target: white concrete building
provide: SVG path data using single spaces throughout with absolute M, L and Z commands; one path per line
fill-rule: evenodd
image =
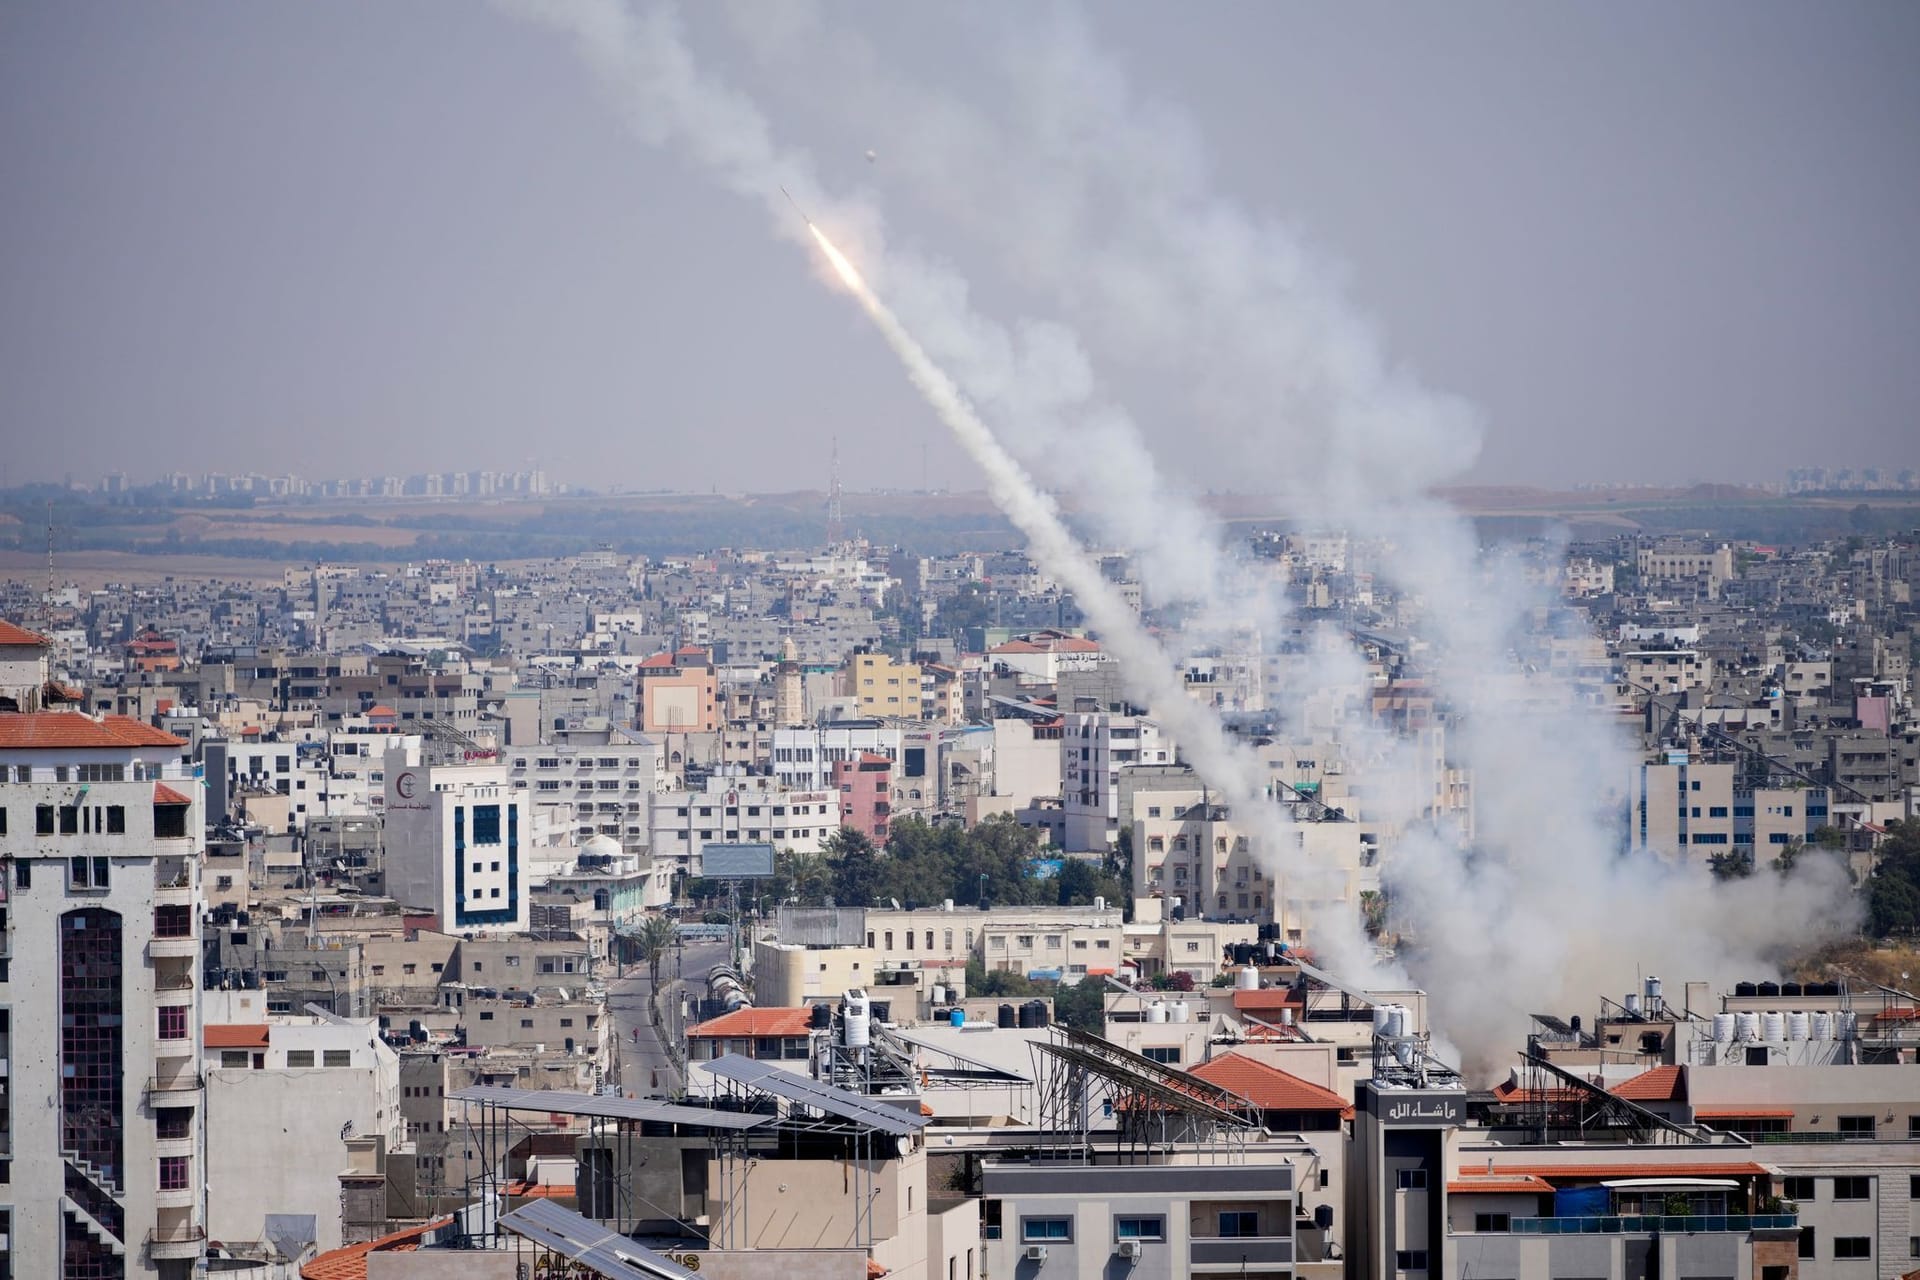
M 265 1218 L 271 1214 L 315 1214 L 315 1241 L 321 1252 L 341 1246 L 340 1174 L 349 1165 L 348 1140 L 369 1137 L 381 1139 L 391 1153 L 406 1141 L 406 1124 L 399 1101 L 400 1056 L 380 1038 L 377 1019 L 267 1016 L 264 991 L 210 992 L 201 1059 L 209 1113 L 221 1119 L 208 1127 L 206 1139 L 207 1226 L 213 1237 L 227 1242 L 265 1240 Z
M 898 763 L 901 753 L 902 729 L 874 720 L 848 720 L 817 726 L 776 729 L 772 735 L 771 760 L 773 774 L 783 785 L 800 790 L 821 790 L 830 787 L 834 763 L 859 759 L 863 755 L 879 755 Z
M 1075 713 L 1065 717 L 1061 747 L 1061 766 L 1065 848 L 1069 851 L 1104 851 L 1116 839 L 1119 810 L 1119 781 L 1122 770 L 1135 766 L 1172 763 L 1175 757 L 1174 745 L 1155 722 L 1145 717 L 1098 713 Z
M 182 762 L 183 742 L 130 718 L 59 712 L 0 715 L 0 874 L 4 874 L 5 950 L 0 955 L 0 1125 L 15 1176 L 0 1188 L 12 1277 L 189 1276 L 206 1239 L 200 1155 L 205 1109 L 196 1071 L 200 1021 L 198 981 L 202 791 Z
M 841 824 L 840 794 L 836 788 L 792 789 L 765 777 L 709 777 L 702 791 L 665 791 L 652 797 L 651 848 L 655 877 L 701 874 L 701 850 L 706 844 L 771 843 L 778 852 L 816 853 Z
M 651 797 L 671 787 L 665 752 L 655 742 L 642 738 L 612 738 L 607 742 L 590 745 L 568 744 L 513 747 L 504 754 L 513 788 L 524 793 L 556 833 L 569 832 L 579 842 L 600 834 L 632 847 L 644 846 L 648 833 Z
M 435 911 L 445 932 L 491 931 L 522 932 L 530 926 L 528 864 L 533 837 L 532 805 L 526 793 L 512 788 L 506 765 L 423 766 L 403 751 L 394 751 L 384 762 L 387 893 L 402 904 Z

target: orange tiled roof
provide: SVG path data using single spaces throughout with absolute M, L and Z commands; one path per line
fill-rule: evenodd
M 1554 1188 L 1538 1176 L 1519 1174 L 1509 1174 L 1502 1176 L 1473 1176 L 1447 1182 L 1447 1193 L 1517 1194 L 1551 1192 Z
M 1240 1095 L 1264 1111 L 1339 1111 L 1343 1117 L 1352 1116 L 1352 1105 L 1341 1095 L 1242 1054 L 1227 1053 L 1192 1068 L 1187 1074 Z
M 172 789 L 164 784 L 156 782 L 154 787 L 153 802 L 157 805 L 190 805 L 192 802 L 190 797 Z
M 45 637 L 4 620 L 0 620 L 0 645 L 14 646 L 50 647 L 50 641 Z
M 1292 989 L 1281 988 L 1235 989 L 1232 999 L 1235 1010 L 1276 1013 L 1284 1007 L 1303 1008 L 1303 1001 Z
M 207 1024 L 203 1031 L 204 1047 L 216 1049 L 238 1048 L 243 1049 L 269 1047 L 269 1028 L 267 1024 Z
M 131 717 L 109 714 L 96 718 L 77 711 L 46 711 L 35 713 L 0 713 L 0 749 L 112 749 L 141 746 L 184 747 L 184 741 Z
M 687 1031 L 687 1037 L 782 1037 L 807 1035 L 809 1028 L 810 1008 L 761 1008 L 745 1007 L 698 1024 Z
M 1663 1066 L 1654 1068 L 1623 1082 L 1611 1091 L 1616 1097 L 1639 1102 L 1660 1102 L 1685 1101 L 1687 1097 L 1685 1076 L 1680 1066 Z
M 374 1240 L 321 1254 L 303 1265 L 300 1272 L 302 1280 L 367 1280 L 367 1255 L 374 1252 L 396 1252 L 417 1250 L 422 1237 L 454 1221 L 452 1217 L 444 1217 L 422 1225 L 403 1229 Z

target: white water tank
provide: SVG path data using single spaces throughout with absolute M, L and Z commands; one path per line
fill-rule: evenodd
M 1191 1011 L 1189 1004 L 1183 1000 L 1176 1000 L 1169 1005 L 1169 1020 L 1173 1023 L 1186 1023 L 1190 1021 Z
M 1395 1004 L 1388 1007 L 1388 1034 L 1393 1037 L 1402 1037 L 1409 1034 L 1408 1023 L 1409 1011 L 1406 1006 Z
M 1649 975 L 1645 980 L 1644 988 L 1645 1009 L 1648 1016 L 1659 1016 L 1663 1011 L 1662 987 L 1661 980 L 1656 976 Z
M 1290 1005 L 1282 1008 L 1279 1021 L 1281 1026 L 1292 1026 L 1294 1023 L 1294 1013 Z
M 1810 1032 L 1812 1040 L 1827 1041 L 1833 1038 L 1834 1026 L 1833 1017 L 1830 1012 L 1822 1011 L 1817 1011 L 1812 1014 L 1810 1022 Z
M 1392 1005 L 1380 1004 L 1373 1006 L 1373 1033 L 1377 1036 L 1391 1035 L 1390 1029 L 1392 1013 Z
M 1734 1036 L 1735 1028 L 1735 1018 L 1733 1014 L 1724 1012 L 1714 1015 L 1712 1022 L 1712 1034 L 1714 1041 L 1721 1043 L 1731 1042 Z
M 1850 1010 L 1842 1010 L 1835 1015 L 1835 1038 L 1844 1041 L 1850 1041 L 1855 1038 L 1857 1026 L 1857 1019 L 1855 1013 Z
M 1166 1023 L 1168 1019 L 1168 1012 L 1166 1004 L 1162 1001 L 1156 1000 L 1147 1006 L 1145 1014 L 1145 1022 L 1152 1024 Z
M 1785 1015 L 1778 1011 L 1766 1011 L 1761 1018 L 1762 1039 L 1767 1042 L 1779 1042 L 1785 1039 L 1786 1024 Z
M 939 1005 L 946 1002 L 946 990 L 944 986 L 936 984 L 931 986 L 929 998 L 932 1005 Z
M 944 899 L 942 903 L 942 911 L 950 913 L 954 911 L 954 899 Z
M 870 1039 L 871 1011 L 868 998 L 862 993 L 849 993 L 845 1001 L 842 1022 L 842 1041 L 845 1046 L 855 1048 L 868 1046 Z
M 1792 1011 L 1787 1016 L 1787 1029 L 1789 1041 L 1803 1041 L 1809 1038 L 1810 1022 L 1808 1014 L 1803 1011 Z
M 1102 896 L 1096 896 L 1094 900 L 1094 907 L 1097 912 L 1102 912 L 1106 910 L 1106 899 Z
M 1260 978 L 1258 969 L 1251 965 L 1245 965 L 1238 970 L 1235 975 L 1235 985 L 1237 990 L 1254 990 L 1259 988 Z
M 1628 992 L 1624 998 L 1624 1010 L 1627 1015 L 1637 1017 L 1641 1011 L 1641 998 L 1638 992 Z
M 1744 1011 L 1736 1014 L 1736 1023 L 1735 1038 L 1740 1041 L 1751 1041 L 1758 1038 L 1759 1020 L 1757 1013 L 1749 1011 Z

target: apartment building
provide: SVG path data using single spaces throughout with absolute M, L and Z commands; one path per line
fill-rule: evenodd
M 717 676 L 709 651 L 696 646 L 685 646 L 672 653 L 657 654 L 641 663 L 637 673 L 641 732 L 650 735 L 683 735 L 691 733 L 713 733 L 718 726 L 717 701 Z
M 863 755 L 854 760 L 834 762 L 830 786 L 840 796 L 840 825 L 862 832 L 877 844 L 884 845 L 887 841 L 894 804 L 891 761 L 880 755 Z
M 1173 763 L 1176 746 L 1155 721 L 1142 716 L 1098 712 L 1067 714 L 1062 727 L 1061 760 L 1064 844 L 1069 852 L 1106 850 L 1117 837 L 1121 772 L 1138 766 Z
M 927 711 L 922 669 L 918 664 L 896 661 L 886 654 L 867 652 L 854 654 L 850 664 L 850 678 L 858 714 L 861 718 L 924 719 Z
M 134 720 L 71 712 L 0 714 L 0 871 L 4 878 L 4 953 L 0 955 L 0 1054 L 8 1073 L 0 1088 L 0 1132 L 8 1142 L 0 1200 L 13 1275 L 21 1277 L 188 1276 L 206 1247 L 203 1151 L 206 1103 L 197 1066 L 201 1020 L 199 978 L 200 856 L 204 823 L 200 787 L 181 760 L 184 742 Z
M 820 726 L 777 728 L 771 738 L 770 761 L 772 774 L 782 785 L 799 790 L 825 790 L 831 785 L 833 768 L 838 763 L 867 756 L 878 756 L 898 762 L 902 754 L 902 730 L 875 720 L 843 720 Z
M 670 789 L 671 777 L 664 753 L 656 743 L 609 732 L 605 741 L 582 745 L 570 743 L 515 747 L 503 754 L 513 788 L 526 793 L 535 811 L 547 811 L 544 825 L 555 831 L 569 831 L 577 841 L 603 834 L 630 846 L 644 845 L 648 836 L 652 795 Z
M 816 853 L 842 823 L 841 793 L 837 789 L 793 790 L 765 777 L 711 776 L 699 791 L 666 791 L 653 796 L 650 816 L 651 850 L 655 877 L 700 874 L 702 849 L 708 844 L 769 843 L 780 851 Z

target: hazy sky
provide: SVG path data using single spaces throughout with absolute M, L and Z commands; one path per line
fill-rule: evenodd
M 568 45 L 553 33 L 476 4 L 14 3 L 0 6 L 0 412 L 7 480 L 180 470 L 295 471 L 311 476 L 528 466 L 587 484 L 734 490 L 823 486 L 827 439 L 839 435 L 847 484 L 919 486 L 924 455 L 934 484 L 977 484 L 856 314 L 749 205 L 628 134 Z M 1352 297 L 1380 324 L 1397 359 L 1486 414 L 1478 481 L 1773 479 L 1793 464 L 1920 464 L 1920 5 L 1704 3 L 1680 5 L 1098 4 L 1087 24 L 1144 95 L 1189 116 L 1224 196 L 1288 221 L 1345 267 Z M 874 136 L 835 110 L 844 80 L 776 75 L 705 9 L 687 35 L 702 61 L 757 98 L 829 179 L 869 190 L 898 238 L 943 256 L 974 281 L 983 310 L 1047 316 L 1047 306 L 966 236 L 968 220 L 888 188 L 897 139 L 869 165 Z M 826 10 L 882 53 L 892 75 L 991 102 L 1001 93 L 993 57 L 1027 10 L 1011 3 L 968 10 L 850 4 Z M 1176 448 L 1178 406 L 1098 359 L 1095 367 L 1161 450 Z

